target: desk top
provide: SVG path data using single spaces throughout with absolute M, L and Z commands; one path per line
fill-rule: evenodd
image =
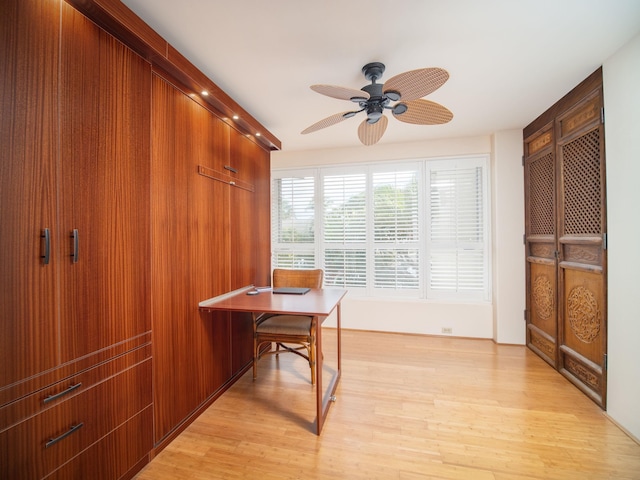
M 284 294 L 274 294 L 270 291 L 263 291 L 256 295 L 246 295 L 246 291 L 253 290 L 253 286 L 249 286 L 199 303 L 200 311 L 238 311 L 251 312 L 296 314 L 314 316 L 328 316 L 347 293 L 347 290 L 330 288 L 312 289 L 304 295 Z

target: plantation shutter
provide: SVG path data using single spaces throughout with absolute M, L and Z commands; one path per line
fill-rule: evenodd
M 271 211 L 272 225 L 273 267 L 288 268 L 315 268 L 315 180 L 313 176 L 278 178 L 273 180 L 272 187 L 272 207 Z
M 374 288 L 393 289 L 418 289 L 420 285 L 419 240 L 418 170 L 405 171 L 374 172 L 372 176 L 373 192 Z
M 485 244 L 486 227 L 485 222 L 485 187 L 484 170 L 481 165 L 460 165 L 455 162 L 434 162 L 429 169 L 428 230 L 429 274 L 428 294 L 470 293 L 476 292 L 481 296 L 487 289 L 487 254 Z
M 366 258 L 367 225 L 366 210 L 366 174 L 361 174 L 327 175 L 323 177 L 323 242 L 325 277 L 325 285 L 348 287 L 365 287 L 367 279 Z

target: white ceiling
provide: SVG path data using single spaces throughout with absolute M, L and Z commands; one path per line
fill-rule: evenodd
M 448 107 L 455 116 L 448 125 L 424 126 L 402 123 L 391 117 L 381 144 L 482 135 L 505 129 L 523 128 L 586 77 L 640 31 L 640 0 L 169 0 L 121 0 L 281 141 L 283 150 L 301 150 L 360 145 L 356 131 L 365 113 L 316 132 L 301 136 L 300 131 L 325 117 L 354 108 L 354 104 L 315 93 L 308 87 L 313 84 L 328 84 L 358 89 L 369 83 L 360 72 L 363 65 L 373 61 L 383 62 L 387 68 L 379 84 L 397 74 L 422 67 L 442 67 L 450 73 L 450 80 L 427 98 Z

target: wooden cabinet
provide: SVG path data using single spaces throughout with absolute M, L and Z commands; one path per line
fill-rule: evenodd
M 600 68 L 524 129 L 527 286 L 527 343 L 530 348 L 572 382 L 603 409 L 606 405 L 607 306 L 606 299 L 607 272 L 605 163 L 602 70 Z
M 211 320 L 199 317 L 198 303 L 204 296 L 221 293 L 227 288 L 229 275 L 228 238 L 224 234 L 228 229 L 228 185 L 198 174 L 198 166 L 219 170 L 228 155 L 228 127 L 182 92 L 160 77 L 153 76 L 153 143 L 152 168 L 153 174 L 152 197 L 152 285 L 154 365 L 155 442 L 160 442 L 230 377 L 229 361 L 225 357 L 228 353 L 228 316 Z
M 252 362 L 251 322 L 246 314 L 239 322 L 228 314 L 200 314 L 198 302 L 250 283 L 268 285 L 270 275 L 269 206 L 269 147 L 280 143 L 266 131 L 261 144 L 236 129 L 260 126 L 246 114 L 241 127 L 219 111 L 241 108 L 221 91 L 213 103 L 195 102 L 185 84 L 214 85 L 117 0 L 101 2 L 73 0 L 5 0 L 0 18 L 0 143 L 0 265 L 0 316 L 0 478 L 128 478 L 148 460 L 151 449 L 163 444 L 218 395 Z
M 129 422 L 138 423 L 133 419 L 151 406 L 151 347 L 147 345 L 53 385 L 44 392 L 38 392 L 0 409 L 0 450 L 3 460 L 0 464 L 0 478 L 36 479 L 46 476 L 68 461 L 84 454 L 86 450 L 95 449 L 97 444 L 108 441 L 107 437 L 117 435 L 116 431 Z M 139 454 L 131 463 L 121 462 L 119 476 L 110 476 L 102 472 L 90 478 L 119 478 L 149 452 L 152 446 L 151 435 L 144 435 L 144 430 L 137 430 L 135 439 L 128 446 Z M 91 456 L 88 460 L 76 459 L 73 462 L 104 461 L 110 459 Z M 151 423 L 146 421 L 146 432 L 150 431 Z
M 4 1 L 0 18 L 0 38 L 8 40 L 0 42 L 0 90 L 2 109 L 0 117 L 0 193 L 0 263 L 2 270 L 0 278 L 0 317 L 0 390 L 58 365 L 59 332 L 57 326 L 59 260 L 53 251 L 57 246 L 56 207 L 58 131 L 58 80 L 60 23 L 58 2 Z
M 60 83 L 60 156 L 58 169 L 61 186 L 58 198 L 60 208 L 58 253 L 61 265 L 61 310 L 66 318 L 61 324 L 61 361 L 66 362 L 150 331 L 150 303 L 148 299 L 150 266 L 148 257 L 150 232 L 149 209 L 150 174 L 150 103 L 151 69 L 148 63 L 63 2 Z
M 107 442 L 110 435 L 151 406 L 150 361 L 140 368 L 118 363 L 120 370 L 98 368 L 150 343 L 149 260 L 149 149 L 150 103 L 143 101 L 150 89 L 151 66 L 63 1 L 12 0 L 3 2 L 3 13 L 0 17 L 0 96 L 2 101 L 0 171 L 0 210 L 3 226 L 0 235 L 0 263 L 3 269 L 0 285 L 1 320 L 0 325 L 0 409 L 3 421 L 0 426 L 1 478 L 40 478 L 66 462 L 79 465 L 86 449 L 99 449 L 97 442 Z M 130 449 L 138 456 L 119 464 L 120 476 L 148 456 L 152 437 L 152 426 L 146 420 Z M 72 388 L 77 377 L 92 372 L 91 386 Z M 35 401 L 31 418 L 22 417 L 21 407 Z M 58 400 L 44 401 L 54 390 L 63 393 Z M 60 437 L 60 441 L 47 447 L 48 440 Z M 93 462 L 107 461 L 92 457 Z
M 231 290 L 252 284 L 259 286 L 270 285 L 270 196 L 268 188 L 270 172 L 269 153 L 237 131 L 231 131 L 231 165 L 235 168 L 234 181 L 239 181 L 248 187 L 231 189 L 230 216 L 230 229 L 231 243 L 234 247 L 231 251 Z M 253 359 L 253 328 L 251 315 L 247 313 L 233 313 L 231 324 L 231 344 L 232 366 L 234 372 L 238 371 Z
M 156 437 L 156 443 L 163 442 L 191 415 L 205 404 L 238 372 L 249 365 L 252 359 L 252 328 L 250 314 L 232 318 L 228 313 L 205 314 L 198 311 L 198 302 L 252 283 L 268 284 L 268 266 L 259 265 L 260 261 L 268 261 L 269 244 L 257 241 L 263 233 L 256 230 L 257 219 L 269 216 L 269 198 L 256 194 L 257 174 L 269 176 L 269 152 L 254 143 L 163 77 L 155 74 L 153 79 L 152 160 L 152 283 Z M 266 245 L 267 253 L 258 253 Z M 257 271 L 263 272 L 263 278 L 258 278 Z

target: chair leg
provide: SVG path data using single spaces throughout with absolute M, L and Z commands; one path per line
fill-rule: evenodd
M 316 385 L 316 349 L 315 338 L 311 337 L 310 341 L 309 350 L 309 362 L 311 370 L 311 381 L 312 385 Z
M 257 341 L 254 334 L 254 340 L 253 345 L 254 343 L 253 354 L 253 380 L 256 380 L 257 376 L 257 372 L 258 352 Z

